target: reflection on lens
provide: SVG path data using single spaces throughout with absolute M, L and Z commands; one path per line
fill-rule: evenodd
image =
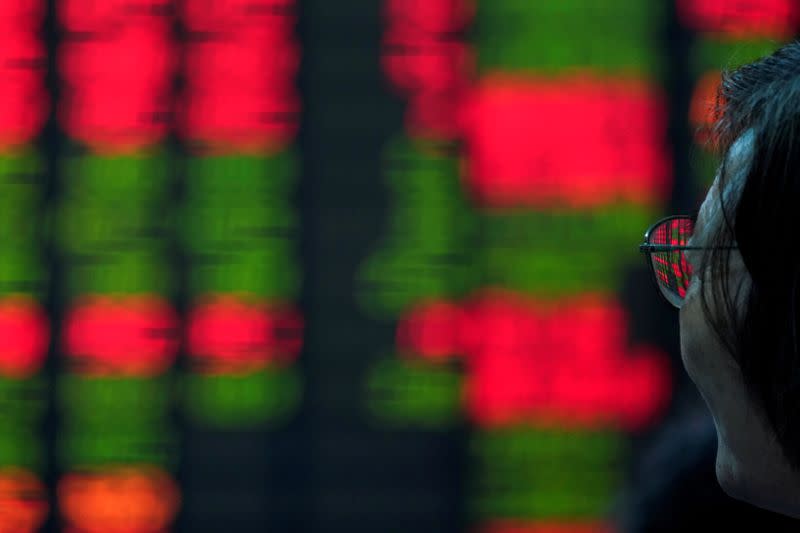
M 651 253 L 651 260 L 660 289 L 669 302 L 678 307 L 680 306 L 684 299 L 691 280 L 691 267 L 687 261 L 683 250 Z M 648 242 L 653 245 L 684 246 L 692 235 L 693 223 L 689 218 L 679 218 L 666 221 L 654 229 Z

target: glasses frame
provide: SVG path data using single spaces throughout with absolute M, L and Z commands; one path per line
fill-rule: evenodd
M 680 309 L 681 305 L 669 299 L 662 288 L 657 276 L 651 255 L 652 253 L 691 250 L 724 249 L 737 249 L 737 246 L 712 247 L 681 245 L 655 245 L 649 243 L 651 235 L 656 228 L 663 224 L 673 220 L 688 220 L 694 224 L 694 217 L 687 215 L 673 215 L 661 219 L 650 226 L 646 231 L 644 235 L 644 241 L 639 247 L 639 251 L 643 253 L 649 269 L 651 273 L 651 278 L 655 284 L 658 292 L 664 300 L 674 307 Z

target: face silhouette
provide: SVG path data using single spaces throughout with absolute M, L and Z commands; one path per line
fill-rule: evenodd
M 680 314 L 681 355 L 686 371 L 698 388 L 712 415 L 718 436 L 716 471 L 721 487 L 731 496 L 774 511 L 800 516 L 800 476 L 789 467 L 762 410 L 747 391 L 740 367 L 716 336 L 705 315 L 701 302 L 701 293 L 715 290 L 708 270 L 702 273 L 700 265 L 702 251 L 687 250 L 686 257 L 695 272 Z M 700 209 L 693 236 L 689 243 L 693 246 L 709 246 L 717 232 L 726 231 L 720 200 L 722 194 L 728 212 L 732 213 L 746 175 L 752 147 L 752 137 L 746 132 L 732 147 L 728 153 L 724 190 L 720 190 L 720 179 L 716 177 Z M 738 250 L 731 250 L 729 261 L 729 287 L 732 295 L 741 286 L 736 308 L 743 311 L 749 290 L 750 277 Z M 771 354 L 756 354 L 765 357 Z

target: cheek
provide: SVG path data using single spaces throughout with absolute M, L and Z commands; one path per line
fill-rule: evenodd
M 698 380 L 702 380 L 704 373 L 702 368 L 703 354 L 708 348 L 704 345 L 707 333 L 704 319 L 702 315 L 702 310 L 694 298 L 686 301 L 679 313 L 680 339 L 681 355 L 684 366 L 691 379 L 702 389 Z
M 698 302 L 691 303 L 687 301 L 680 311 L 680 336 L 681 356 L 686 372 L 699 391 L 711 414 L 717 431 L 718 442 L 722 448 L 726 448 L 725 437 L 728 433 L 724 425 L 726 407 L 723 393 L 720 388 L 720 381 L 719 368 L 715 368 L 714 359 L 715 355 L 714 348 L 709 341 L 711 335 L 702 312 L 702 308 Z M 721 459 L 718 454 L 717 460 Z
M 721 359 L 720 346 L 715 342 L 716 338 L 705 318 L 699 297 L 694 297 L 687 300 L 681 309 L 679 314 L 681 356 L 686 372 L 696 386 L 713 414 L 719 406 L 719 401 L 721 382 L 725 373 L 721 367 Z
M 687 373 L 695 384 L 717 422 L 727 418 L 725 414 L 731 411 L 730 407 L 731 399 L 737 395 L 731 393 L 735 388 L 738 392 L 738 382 L 735 364 L 718 339 L 705 317 L 699 295 L 687 300 L 680 310 L 680 340 L 682 360 Z

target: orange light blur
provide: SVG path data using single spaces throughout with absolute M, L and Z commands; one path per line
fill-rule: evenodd
M 25 533 L 37 531 L 44 522 L 47 516 L 49 508 L 45 488 L 39 479 L 32 473 L 22 469 L 12 468 L 7 468 L 0 471 L 0 533 Z
M 706 73 L 698 80 L 695 86 L 690 103 L 689 118 L 692 127 L 695 128 L 695 140 L 698 144 L 703 145 L 710 141 L 711 129 L 716 117 L 716 99 L 721 80 L 721 72 L 714 70 Z
M 161 469 L 146 467 L 122 467 L 100 472 L 71 473 L 63 477 L 58 487 L 59 507 L 67 523 L 85 533 L 155 533 L 164 529 L 173 521 L 180 504 L 180 492 L 174 480 Z

